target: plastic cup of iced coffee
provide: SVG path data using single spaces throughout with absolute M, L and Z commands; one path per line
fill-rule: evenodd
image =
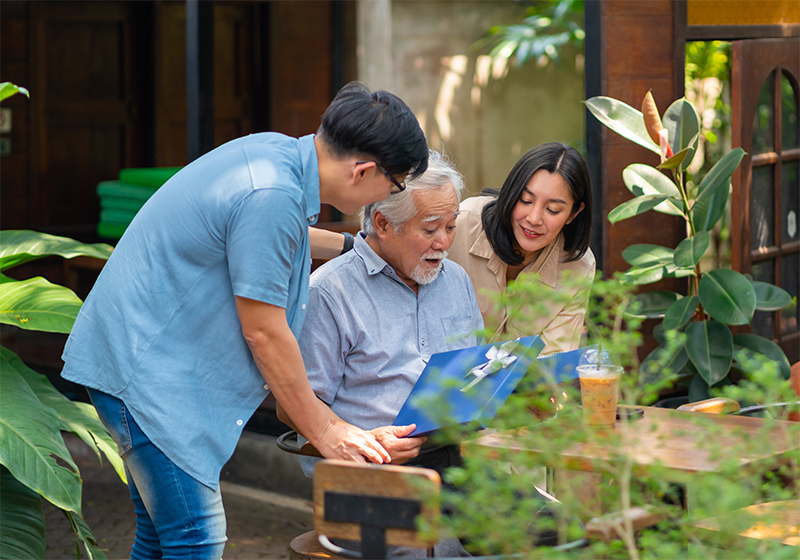
M 600 364 L 582 365 L 577 367 L 580 381 L 583 417 L 585 423 L 592 426 L 614 426 L 616 419 L 616 412 L 619 395 L 619 386 L 620 376 L 623 370 L 622 366 Z

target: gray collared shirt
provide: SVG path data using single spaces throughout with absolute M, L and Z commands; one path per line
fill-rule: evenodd
M 442 270 L 433 283 L 419 286 L 418 295 L 399 279 L 392 267 L 376 254 L 366 241 L 363 232 L 357 236 L 353 250 L 323 265 L 311 277 L 308 310 L 299 343 L 311 385 L 318 397 L 328 404 L 342 419 L 364 429 L 370 429 L 391 424 L 432 354 L 476 345 L 480 343 L 475 332 L 484 326 L 470 278 L 458 264 L 445 259 Z

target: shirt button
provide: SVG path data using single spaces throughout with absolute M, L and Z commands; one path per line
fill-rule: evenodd
M 238 426 L 240 426 L 244 423 L 243 422 L 240 418 L 239 420 L 236 421 L 238 422 L 236 422 Z
M 269 391 L 269 389 L 268 384 L 264 384 L 263 388 L 265 391 Z
M 301 307 L 304 311 L 306 308 L 306 304 L 302 304 Z

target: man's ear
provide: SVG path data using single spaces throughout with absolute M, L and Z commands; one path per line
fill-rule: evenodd
M 357 185 L 361 181 L 366 178 L 368 174 L 370 169 L 375 166 L 374 162 L 368 161 L 353 166 L 351 174 L 351 180 L 354 185 Z
M 392 227 L 388 220 L 380 211 L 376 211 L 373 215 L 373 223 L 377 236 L 382 239 L 384 238 L 386 234 L 389 227 Z

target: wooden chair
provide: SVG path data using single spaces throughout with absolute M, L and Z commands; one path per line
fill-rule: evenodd
M 364 464 L 344 461 L 323 460 L 316 465 L 314 475 L 314 516 L 315 530 L 295 538 L 290 545 L 290 558 L 364 558 L 377 559 L 386 558 L 388 546 L 399 546 L 428 549 L 428 555 L 432 557 L 432 549 L 437 541 L 440 515 L 439 496 L 441 480 L 434 470 L 412 467 Z M 331 538 L 361 542 L 361 553 L 347 550 L 332 543 Z M 423 533 L 418 530 L 415 520 L 420 515 L 429 529 Z

